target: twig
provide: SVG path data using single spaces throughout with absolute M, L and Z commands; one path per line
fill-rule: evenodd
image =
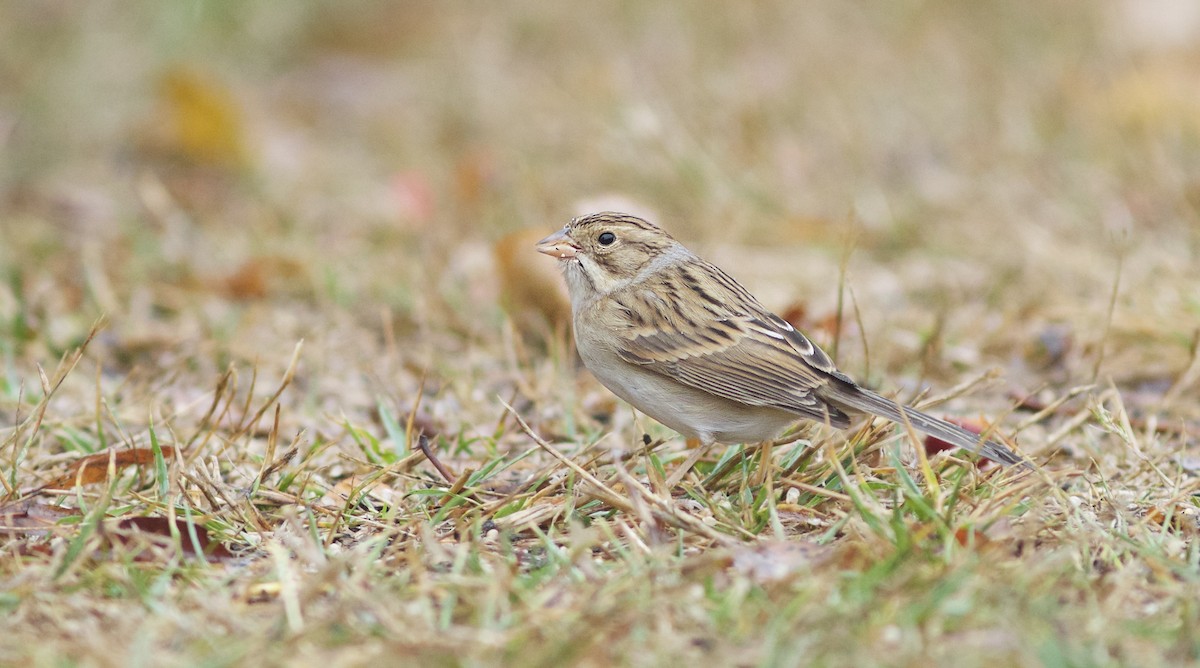
M 434 467 L 447 483 L 453 485 L 455 482 L 456 477 L 433 453 L 429 443 L 429 439 L 423 434 L 419 434 L 417 441 L 417 447 L 425 457 Z

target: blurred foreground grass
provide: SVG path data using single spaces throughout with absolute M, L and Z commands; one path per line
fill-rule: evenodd
M 1200 654 L 1200 548 L 1197 544 L 1200 288 L 1200 14 L 1186 1 L 1097 3 L 934 2 L 451 6 L 433 3 L 4 3 L 0 16 L 0 525 L 0 665 L 120 665 L 433 663 L 437 664 L 846 665 L 1159 665 L 1195 662 Z M 649 212 L 827 345 L 857 378 L 907 397 L 956 388 L 937 411 L 993 421 L 1045 470 L 1023 478 L 936 455 L 927 464 L 905 436 L 879 425 L 841 434 L 806 426 L 774 451 L 769 477 L 741 447 L 713 451 L 674 487 L 670 476 L 689 453 L 663 429 L 639 420 L 578 368 L 557 318 L 556 287 L 527 243 L 585 210 L 611 206 Z

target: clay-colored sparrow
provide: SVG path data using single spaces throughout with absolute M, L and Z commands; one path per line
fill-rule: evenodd
M 580 217 L 538 243 L 537 251 L 559 258 L 570 294 L 576 345 L 583 362 L 604 386 L 655 420 L 702 444 L 759 442 L 772 439 L 801 417 L 843 428 L 850 426 L 849 413 L 866 412 L 911 427 L 1002 464 L 1015 464 L 1024 461 L 1008 447 L 892 401 L 860 386 L 835 368 L 830 358 L 792 325 L 765 309 L 746 289 L 720 269 L 697 256 L 653 223 L 627 214 L 607 212 Z

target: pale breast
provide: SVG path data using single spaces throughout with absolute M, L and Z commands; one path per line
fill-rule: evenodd
M 586 366 L 604 386 L 645 414 L 688 438 L 697 439 L 704 443 L 753 443 L 774 438 L 799 417 L 780 409 L 748 405 L 715 396 L 625 361 L 600 340 L 576 334 L 577 347 Z

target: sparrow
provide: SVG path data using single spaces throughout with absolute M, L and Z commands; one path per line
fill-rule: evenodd
M 700 444 L 766 442 L 775 438 L 803 417 L 845 429 L 854 414 L 868 413 L 918 430 L 1003 465 L 1025 463 L 1019 455 L 1006 446 L 865 389 L 836 368 L 829 356 L 789 323 L 765 308 L 750 292 L 720 268 L 696 255 L 658 226 L 642 218 L 623 213 L 603 212 L 574 218 L 566 226 L 537 243 L 537 250 L 558 259 L 568 288 L 576 347 L 585 366 L 605 387 L 646 415 Z

